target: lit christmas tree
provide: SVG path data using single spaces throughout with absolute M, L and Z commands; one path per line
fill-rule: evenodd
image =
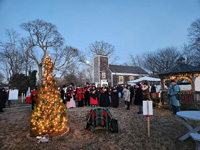
M 38 92 L 38 97 L 35 107 L 34 105 L 34 109 L 31 114 L 30 123 L 31 123 L 30 128 L 30 136 L 33 137 L 39 136 L 43 136 L 47 134 L 51 137 L 55 137 L 60 136 L 65 134 L 69 129 L 66 125 L 67 122 L 69 118 L 70 117 L 66 118 L 66 108 L 64 104 L 62 99 L 60 97 L 60 93 L 57 88 L 56 83 L 54 79 L 53 68 L 53 62 L 52 64 L 51 59 L 48 55 L 45 59 L 44 64 L 44 73 L 41 85 Z

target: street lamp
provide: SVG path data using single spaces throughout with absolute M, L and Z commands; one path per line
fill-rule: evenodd
M 89 65 L 89 61 L 86 61 L 86 64 Z

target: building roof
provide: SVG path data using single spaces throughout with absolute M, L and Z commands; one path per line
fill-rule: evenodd
M 110 68 L 111 72 L 120 73 L 125 73 L 140 74 L 149 74 L 147 72 L 140 67 L 136 66 L 130 66 L 116 65 L 109 65 L 109 70 Z
M 175 67 L 169 69 L 163 73 L 159 74 L 162 75 L 172 74 L 187 73 L 191 73 L 200 72 L 200 67 L 196 67 L 186 64 L 182 63 L 178 63 Z

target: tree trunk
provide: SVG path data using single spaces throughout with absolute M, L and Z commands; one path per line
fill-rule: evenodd
M 39 86 L 41 84 L 42 76 L 42 64 L 39 64 L 38 67 L 39 73 L 38 74 L 39 78 L 38 82 Z

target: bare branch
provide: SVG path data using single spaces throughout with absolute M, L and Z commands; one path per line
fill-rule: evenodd
M 192 48 L 200 52 L 200 18 L 198 19 L 192 23 L 188 29 L 189 32 L 188 35 L 190 39 L 190 44 L 191 48 Z
M 42 67 L 48 49 L 49 50 L 51 48 L 57 48 L 62 46 L 64 41 L 64 40 L 60 34 L 57 30 L 56 26 L 51 23 L 46 22 L 42 20 L 37 19 L 30 22 L 21 24 L 21 28 L 28 32 L 29 34 L 29 35 L 26 39 L 26 40 L 28 44 L 26 51 L 25 50 L 26 55 L 37 63 L 38 67 Z M 39 47 L 41 51 L 39 51 L 41 60 L 39 62 L 38 58 L 33 50 L 33 48 L 37 48 L 35 47 Z M 42 76 L 42 71 L 43 70 L 39 69 L 39 80 L 41 80 Z M 42 50 L 43 54 L 41 56 L 41 52 Z
M 143 67 L 150 71 L 154 74 L 157 74 L 162 73 L 176 65 L 176 62 L 179 57 L 181 54 L 182 53 L 175 48 L 171 47 L 172 48 L 168 48 L 160 49 L 155 52 L 151 52 L 144 54 L 143 65 Z
M 110 44 L 106 42 L 102 41 L 98 42 L 100 41 L 96 41 L 96 42 L 91 44 L 90 43 L 89 50 L 92 54 L 94 56 L 99 55 L 108 56 L 112 56 L 110 55 L 114 54 L 115 50 L 114 46 L 113 46 Z

